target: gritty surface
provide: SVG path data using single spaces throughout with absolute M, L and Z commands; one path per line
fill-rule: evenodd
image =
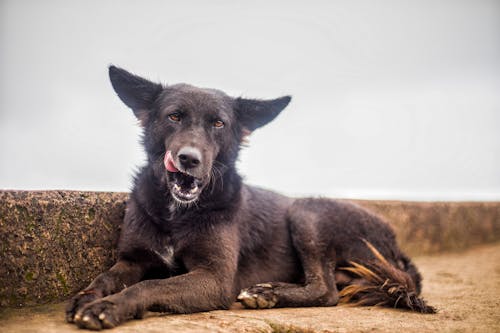
M 115 251 L 128 197 L 127 193 L 67 191 L 0 191 L 0 307 L 19 307 L 58 302 L 68 298 L 85 287 L 100 273 L 108 269 L 115 261 Z M 360 205 L 385 218 L 395 230 L 400 247 L 411 256 L 463 250 L 479 244 L 500 242 L 500 202 L 415 202 L 393 201 L 354 201 Z
M 117 240 L 124 214 L 127 195 L 123 193 L 62 191 L 0 191 L 0 306 L 16 307 L 61 301 L 91 281 L 96 275 L 115 261 L 115 251 Z
M 216 311 L 187 315 L 150 314 L 144 320 L 133 320 L 109 332 L 141 332 L 145 333 L 162 332 L 274 332 L 373 332 L 500 332 L 500 244 L 484 245 L 464 252 L 421 257 L 415 259 L 424 277 L 424 296 L 430 304 L 440 309 L 437 315 L 424 315 L 405 311 L 373 307 L 354 307 L 345 305 L 327 308 L 301 308 L 258 310 L 243 310 L 236 306 L 230 311 Z M 3 333 L 18 332 L 84 332 L 64 322 L 64 304 L 4 310 L 0 313 L 0 326 Z

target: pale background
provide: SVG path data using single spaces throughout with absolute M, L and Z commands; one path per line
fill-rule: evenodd
M 129 191 L 133 172 L 145 159 L 138 141 L 140 131 L 132 114 L 113 93 L 107 77 L 107 66 L 112 63 L 148 78 L 166 83 L 185 82 L 206 87 L 218 88 L 236 96 L 272 98 L 285 94 L 293 94 L 293 102 L 273 123 L 253 134 L 250 147 L 244 150 L 238 166 L 248 182 L 293 195 L 315 194 L 335 197 L 428 200 L 500 200 L 500 1 L 470 0 L 358 1 L 48 1 L 0 0 L 0 189 L 65 189 Z

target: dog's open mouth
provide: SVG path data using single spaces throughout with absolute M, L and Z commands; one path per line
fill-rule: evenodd
M 195 177 L 188 172 L 179 170 L 175 164 L 170 151 L 167 151 L 164 161 L 165 167 L 168 173 L 168 178 L 171 185 L 171 193 L 174 199 L 179 202 L 185 204 L 193 202 L 197 199 L 201 191 L 201 179 Z

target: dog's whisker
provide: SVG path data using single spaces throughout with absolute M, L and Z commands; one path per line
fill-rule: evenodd
M 219 179 L 220 177 L 221 184 L 221 188 L 224 188 L 224 183 L 223 174 L 221 170 L 215 166 L 214 167 L 218 174 Z M 219 162 L 222 166 L 223 164 Z
M 214 193 L 216 184 L 216 178 L 215 171 L 213 170 L 211 170 L 210 175 L 211 175 L 210 182 L 211 186 L 210 193 L 212 195 Z

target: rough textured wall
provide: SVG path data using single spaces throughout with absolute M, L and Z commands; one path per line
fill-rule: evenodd
M 0 191 L 0 306 L 23 306 L 61 300 L 83 288 L 98 274 L 111 266 L 114 260 L 116 245 L 127 198 L 127 193 L 57 191 Z M 401 246 L 409 255 L 416 255 L 464 249 L 473 245 L 500 240 L 500 203 L 423 203 L 388 201 L 356 201 L 361 205 L 385 217 L 394 226 Z
M 359 204 L 385 218 L 395 229 L 400 246 L 410 255 L 432 254 L 438 252 L 464 250 L 475 245 L 500 241 L 500 202 L 415 202 L 393 201 L 354 201 Z
M 100 272 L 111 265 L 114 259 L 114 253 L 127 198 L 127 193 L 104 193 L 57 191 L 0 191 L 0 238 L 1 242 L 0 263 L 0 306 L 23 306 L 63 299 L 85 285 Z

